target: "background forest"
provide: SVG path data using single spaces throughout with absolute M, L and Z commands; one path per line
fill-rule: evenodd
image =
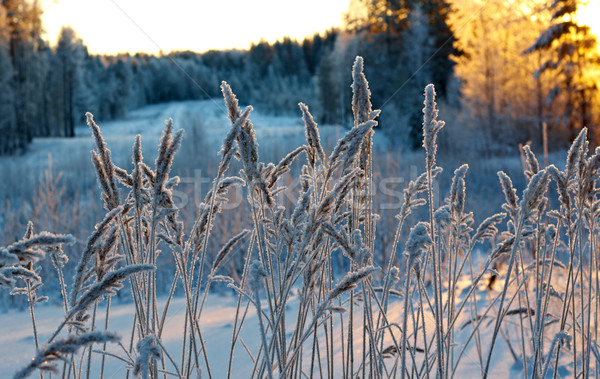
M 74 136 L 74 125 L 83 123 L 85 111 L 90 111 L 103 121 L 123 117 L 126 111 L 150 104 L 179 100 L 212 98 L 218 96 L 219 82 L 226 79 L 242 98 L 264 112 L 276 114 L 295 114 L 297 104 L 301 99 L 314 109 L 320 121 L 348 126 L 351 120 L 349 63 L 357 55 L 365 56 L 365 71 L 370 79 L 374 106 L 384 109 L 379 127 L 398 145 L 413 149 L 420 145 L 420 96 L 426 83 L 434 83 L 443 107 L 460 119 L 465 135 L 454 136 L 462 142 L 466 135 L 486 142 L 481 146 L 485 154 L 496 154 L 528 141 L 539 146 L 542 139 L 542 124 L 547 124 L 552 147 L 563 147 L 583 124 L 589 126 L 592 136 L 600 117 L 598 94 L 599 62 L 597 42 L 589 27 L 576 24 L 578 0 L 351 0 L 343 27 L 299 41 L 284 38 L 274 43 L 256 42 L 247 50 L 210 51 L 199 53 L 188 51 L 169 52 L 158 56 L 145 54 L 106 56 L 89 54 L 85 44 L 69 26 L 63 28 L 57 41 L 45 41 L 41 17 L 43 10 L 37 0 L 3 0 L 0 9 L 0 154 L 24 153 L 33 137 Z

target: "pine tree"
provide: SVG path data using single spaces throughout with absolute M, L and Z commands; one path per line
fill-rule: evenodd
M 590 30 L 589 26 L 579 25 L 574 19 L 580 4 L 580 0 L 554 0 L 550 6 L 552 13 L 551 24 L 525 52 L 529 54 L 541 51 L 550 51 L 551 57 L 542 62 L 535 74 L 536 78 L 546 73 L 555 80 L 555 84 L 548 98 L 548 103 L 560 111 L 553 123 L 565 131 L 569 140 L 573 139 L 577 134 L 580 127 L 588 126 L 593 133 L 592 102 L 598 91 L 597 83 L 588 76 L 591 66 L 598 66 L 600 62 L 597 47 L 597 40 Z
M 36 102 L 30 100 L 36 98 L 40 88 L 39 77 L 39 71 L 41 66 L 36 53 L 41 39 L 42 26 L 41 19 L 42 10 L 38 1 L 14 0 L 2 0 L 3 14 L 1 27 L 5 30 L 8 36 L 7 46 L 13 70 L 13 82 L 11 86 L 13 90 L 16 122 L 18 127 L 16 135 L 11 136 L 15 141 L 9 145 L 14 146 L 13 151 L 22 151 L 37 133 L 36 129 L 41 116 L 41 109 Z
M 338 83 L 335 76 L 333 57 L 329 54 L 321 59 L 317 72 L 317 89 L 321 108 L 319 113 L 321 122 L 326 123 L 333 123 L 337 121 L 340 110 Z
M 432 32 L 432 28 L 422 7 L 417 3 L 408 18 L 409 27 L 403 34 L 403 39 L 407 46 L 413 46 L 413 49 L 405 49 L 403 53 L 403 59 L 406 70 L 404 82 L 403 112 L 408 115 L 408 141 L 413 149 L 419 148 L 422 141 L 422 127 L 420 121 L 422 117 L 422 113 L 419 108 L 420 94 L 428 83 L 436 82 L 432 75 L 437 71 L 434 64 L 430 64 L 435 52 L 434 48 L 435 36 Z
M 15 145 L 18 141 L 16 118 L 15 112 L 14 95 L 12 89 L 12 80 L 13 72 L 11 60 L 7 50 L 4 46 L 0 46 L 0 134 L 0 154 L 12 153 L 17 147 Z
M 82 80 L 81 75 L 81 66 L 83 62 L 85 52 L 82 41 L 77 36 L 74 30 L 70 27 L 63 27 L 60 32 L 56 49 L 56 53 L 59 65 L 60 86 L 62 98 L 61 100 L 62 107 L 56 110 L 61 112 L 64 128 L 64 136 L 69 137 L 74 137 L 75 117 L 75 112 L 76 92 L 79 88 Z

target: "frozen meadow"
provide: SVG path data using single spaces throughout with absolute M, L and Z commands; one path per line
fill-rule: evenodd
M 475 204 L 468 201 L 469 164 L 457 165 L 443 175 L 441 166 L 454 162 L 437 150 L 445 126 L 436 104 L 433 84 L 425 88 L 423 114 L 423 152 L 405 155 L 411 175 L 395 177 L 394 188 L 382 185 L 394 175 L 393 147 L 375 133 L 380 111 L 372 109 L 362 58 L 357 57 L 353 69 L 352 128 L 317 127 L 308 108 L 300 103 L 301 118 L 265 116 L 241 105 L 227 83 L 221 83 L 225 106 L 215 101 L 160 104 L 131 112 L 125 120 L 98 125 L 91 114 L 87 114 L 88 128 L 78 128 L 76 139 L 35 140 L 29 153 L 19 158 L 2 158 L 2 177 L 28 172 L 19 183 L 24 193 L 41 179 L 30 210 L 3 213 L 4 236 L 13 231 L 17 235 L 0 250 L 0 283 L 21 299 L 24 310 L 8 309 L 0 317 L 2 369 L 18 378 L 54 371 L 73 378 L 134 376 L 299 378 L 306 377 L 506 377 L 593 376 L 600 367 L 596 342 L 600 317 L 597 238 L 600 203 L 596 186 L 600 168 L 600 148 L 591 154 L 584 128 L 567 153 L 564 165 L 541 166 L 529 145 L 522 148 L 521 158 L 473 163 L 476 180 Z M 83 237 L 40 232 L 39 226 L 53 233 L 69 232 L 86 220 L 93 222 Z M 494 184 L 481 176 L 491 164 L 506 166 Z M 17 188 L 5 183 L 3 195 L 19 204 Z M 17 230 L 23 216 L 35 216 L 35 223 Z M 383 207 L 387 195 L 397 198 L 395 207 Z M 51 296 L 49 305 L 41 305 L 45 293 Z M 191 191 L 179 192 L 178 187 L 191 184 Z M 87 202 L 86 212 L 72 210 Z M 157 153 L 148 149 L 159 139 Z M 92 206 L 100 197 L 104 209 Z M 92 170 L 98 180 L 84 177 Z
M 200 324 L 204 331 L 203 337 L 206 341 L 207 351 L 212 367 L 213 378 L 223 378 L 227 376 L 227 359 L 229 352 L 235 314 L 236 299 L 230 294 L 222 295 L 210 294 Z M 0 347 L 0 370 L 10 377 L 34 356 L 35 350 L 28 311 L 6 310 L 0 314 L 0 333 L 2 340 Z M 162 341 L 168 350 L 176 351 L 181 349 L 183 331 L 185 318 L 185 299 L 180 297 L 173 300 L 170 313 L 166 320 Z M 36 308 L 37 326 L 40 340 L 47 339 L 64 316 L 64 310 L 59 306 L 44 304 Z M 131 316 L 136 312 L 132 303 L 115 303 L 112 308 L 109 327 L 123 336 L 127 336 L 131 329 Z M 521 368 L 513 359 L 507 347 L 503 346 L 495 353 L 491 378 L 505 378 L 511 375 L 519 375 Z M 235 365 L 231 377 L 238 378 L 249 377 L 253 369 L 252 359 L 244 346 L 240 345 L 235 350 Z M 457 377 L 470 377 L 479 371 L 476 347 L 472 346 L 465 354 L 460 370 L 456 373 Z M 105 378 L 123 378 L 126 374 L 126 364 L 116 358 L 110 357 L 106 360 Z M 243 329 L 241 338 L 249 351 L 257 351 L 259 344 L 259 332 L 257 328 L 248 327 Z M 392 320 L 400 321 L 402 309 L 400 301 L 395 299 L 388 310 L 388 317 Z M 341 338 L 338 334 L 333 337 L 336 344 L 334 359 L 341 363 Z M 256 312 L 250 308 L 247 318 L 248 325 L 257 325 Z M 119 356 L 125 354 L 119 346 L 108 345 L 107 351 Z M 294 295 L 288 305 L 290 313 L 297 311 L 298 299 Z M 99 363 L 93 362 L 91 377 L 98 377 L 100 372 Z M 289 320 L 288 336 L 292 334 L 294 325 L 293 320 Z M 362 328 L 360 324 L 355 327 L 355 335 L 362 335 Z M 356 341 L 356 352 L 360 351 L 362 342 Z M 462 317 L 461 325 L 468 321 L 470 317 Z M 342 377 L 338 374 L 341 368 L 338 364 L 335 377 Z M 485 297 L 485 288 L 477 295 Z M 97 320 L 100 324 L 104 323 L 103 315 Z M 388 361 L 390 368 L 393 364 L 391 356 Z M 434 321 L 430 318 L 427 324 L 432 325 Z M 165 299 L 161 298 L 159 303 L 164 304 Z M 388 336 L 386 343 L 392 343 Z

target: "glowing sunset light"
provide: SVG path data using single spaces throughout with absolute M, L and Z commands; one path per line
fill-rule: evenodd
M 576 20 L 581 24 L 589 26 L 592 32 L 596 37 L 600 38 L 600 0 L 587 0 L 587 2 L 582 3 L 577 13 Z
M 167 52 L 174 50 L 192 50 L 200 52 L 212 49 L 248 48 L 252 42 L 257 42 L 262 39 L 272 42 L 285 36 L 299 39 L 341 24 L 342 13 L 347 10 L 349 0 L 305 0 L 301 2 L 286 0 L 258 0 L 254 1 L 238 0 L 217 1 L 197 0 L 174 0 L 167 2 L 152 0 L 44 0 L 44 22 L 48 40 L 55 44 L 59 29 L 64 25 L 70 25 L 84 41 L 92 53 L 144 52 L 157 53 L 161 50 Z

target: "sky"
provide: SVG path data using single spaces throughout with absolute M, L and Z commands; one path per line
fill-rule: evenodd
M 62 25 L 70 25 L 84 41 L 91 53 L 112 54 L 123 52 L 134 53 L 140 51 L 156 54 L 160 51 L 189 50 L 200 52 L 212 49 L 249 48 L 251 43 L 264 39 L 272 43 L 286 35 L 299 40 L 316 32 L 323 32 L 333 26 L 341 25 L 342 15 L 348 8 L 349 0 L 171 0 L 167 1 L 149 0 L 43 0 L 46 37 L 54 45 Z M 594 33 L 600 36 L 600 0 L 583 0 L 589 4 L 578 13 L 578 21 L 591 26 Z
M 577 21 L 582 24 L 590 26 L 593 33 L 598 37 L 600 37 L 600 0 L 585 0 L 584 7 L 580 8 L 577 15 Z
M 171 0 L 167 1 L 147 0 L 44 0 L 44 24 L 47 32 L 46 39 L 55 44 L 61 25 L 70 25 L 84 41 L 91 53 L 147 52 L 154 53 L 176 50 L 191 50 L 202 52 L 210 49 L 249 48 L 252 42 L 257 42 L 262 38 L 271 42 L 286 35 L 297 39 L 341 25 L 342 15 L 348 8 L 349 0 Z

